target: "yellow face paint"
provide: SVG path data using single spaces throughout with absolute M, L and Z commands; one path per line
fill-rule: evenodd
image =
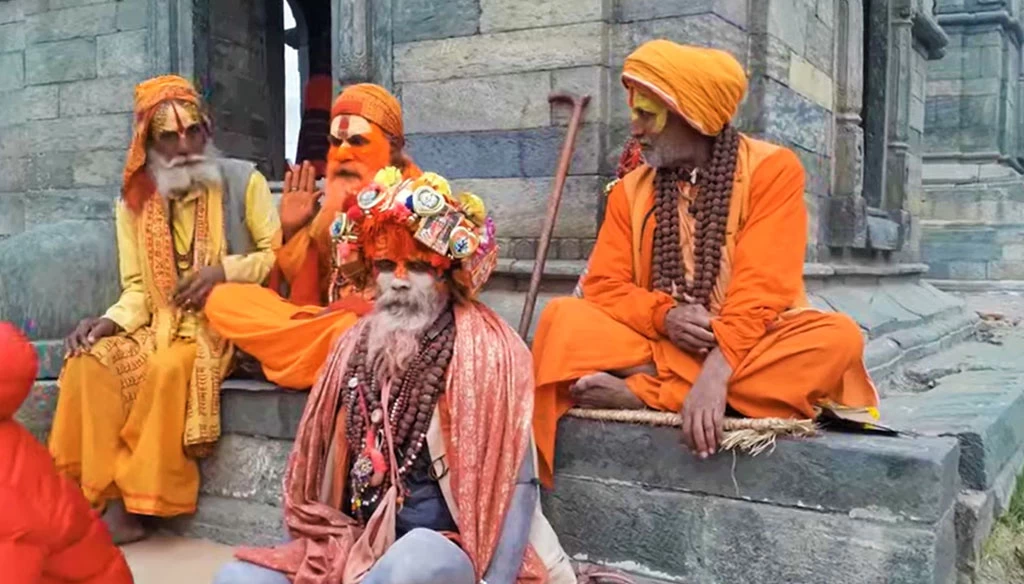
M 653 118 L 649 129 L 651 133 L 656 134 L 661 132 L 667 124 L 669 109 L 664 103 L 641 90 L 633 88 L 630 92 L 631 117 L 634 122 L 643 114 L 647 114 Z
M 190 127 L 201 125 L 201 117 L 197 106 L 187 102 L 171 100 L 160 104 L 154 113 L 150 126 L 150 135 L 155 139 L 165 134 L 170 133 L 184 136 Z

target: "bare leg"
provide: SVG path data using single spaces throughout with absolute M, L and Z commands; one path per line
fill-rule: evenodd
M 638 397 L 629 390 L 624 379 L 607 372 L 599 372 L 579 379 L 570 391 L 578 406 L 582 408 L 593 409 L 645 409 L 645 405 Z
M 128 513 L 121 499 L 109 501 L 102 516 L 103 520 L 111 534 L 113 540 L 116 545 L 121 545 L 147 538 L 147 532 L 137 516 Z

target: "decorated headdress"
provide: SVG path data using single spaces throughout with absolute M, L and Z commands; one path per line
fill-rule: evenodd
M 373 182 L 348 203 L 345 209 L 337 215 L 331 229 L 336 251 L 334 260 L 336 268 L 351 281 L 359 281 L 369 270 L 373 260 L 402 258 L 423 261 L 443 270 L 450 270 L 455 284 L 466 297 L 475 298 L 496 267 L 498 253 L 494 222 L 488 215 L 483 201 L 474 194 L 466 192 L 453 195 L 446 179 L 434 173 L 425 173 L 417 178 L 403 180 L 401 172 L 395 167 L 388 167 L 377 173 Z

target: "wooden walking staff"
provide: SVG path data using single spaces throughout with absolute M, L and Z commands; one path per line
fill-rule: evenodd
M 549 102 L 553 104 L 558 102 L 572 104 L 573 110 L 555 177 L 555 181 L 548 202 L 544 225 L 542 230 L 530 283 L 519 326 L 519 334 L 525 341 L 528 334 L 542 277 L 545 262 L 556 220 L 565 181 L 567 177 L 583 112 L 590 100 L 590 95 L 578 97 L 565 93 L 554 93 L 549 96 Z

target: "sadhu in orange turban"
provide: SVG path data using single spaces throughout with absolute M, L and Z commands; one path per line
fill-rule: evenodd
M 177 75 L 165 75 L 146 80 L 135 87 L 134 104 L 133 135 L 128 151 L 123 176 L 122 195 L 128 208 L 138 213 L 147 199 L 155 193 L 155 187 L 152 181 L 144 171 L 147 153 L 147 144 L 153 119 L 161 104 L 171 100 L 188 105 L 198 113 L 200 108 L 199 96 L 191 82 Z M 209 117 L 199 113 L 205 132 L 209 133 L 210 129 Z
M 381 86 L 365 83 L 348 86 L 332 105 L 327 170 L 328 177 L 335 178 L 340 173 L 357 183 L 355 188 L 361 188 L 370 182 L 378 170 L 393 164 L 404 167 L 408 162 L 402 153 L 404 145 L 404 131 L 401 107 L 397 99 Z
M 747 77 L 740 63 L 729 53 L 714 49 L 683 45 L 664 40 L 653 40 L 642 45 L 625 59 L 622 81 L 629 92 L 630 107 L 645 109 L 658 109 L 662 104 L 702 134 L 709 136 L 717 136 L 734 117 L 747 89 Z M 651 98 L 658 100 L 661 104 L 651 104 Z

